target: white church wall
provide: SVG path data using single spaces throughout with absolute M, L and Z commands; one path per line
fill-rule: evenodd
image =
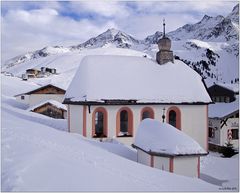
M 206 150 L 208 149 L 208 119 L 207 114 L 208 108 L 207 110 L 207 105 L 183 105 L 179 108 L 181 108 L 181 120 L 182 126 L 181 124 L 182 130 L 183 132 L 190 136 L 195 140 Z
M 162 121 L 163 109 L 164 107 L 165 109 L 165 114 L 166 118 L 165 119 L 165 123 L 167 120 L 167 113 L 168 109 L 174 106 L 180 109 L 181 115 L 181 130 L 188 135 L 198 142 L 206 151 L 208 147 L 208 124 L 207 109 L 207 105 L 156 105 L 158 106 L 154 106 L 155 116 L 156 114 L 155 119 Z
M 115 137 L 116 135 L 116 120 L 117 108 L 114 106 L 110 106 L 106 108 L 108 112 L 108 137 Z
M 68 111 L 69 109 L 68 116 L 69 114 L 68 120 L 68 124 L 70 127 L 70 132 L 77 133 L 82 135 L 83 133 L 83 106 L 77 105 L 69 105 Z
M 173 171 L 174 173 L 191 177 L 198 177 L 198 157 L 196 156 L 192 157 L 188 156 L 187 157 L 182 156 L 180 157 L 174 157 L 173 164 L 174 162 Z
M 118 142 L 119 140 L 119 142 L 124 144 L 130 146 L 133 144 L 134 138 L 135 137 L 118 137 L 116 138 Z
M 156 105 L 152 106 L 148 105 L 123 105 L 125 106 L 117 105 L 107 105 L 105 106 L 91 106 L 90 109 L 91 112 L 89 114 L 89 110 L 87 107 L 86 114 L 86 131 L 87 137 L 92 137 L 92 118 L 94 110 L 99 107 L 104 107 L 108 113 L 108 135 L 107 137 L 111 138 L 115 138 L 121 142 L 130 145 L 134 142 L 134 136 L 136 136 L 137 129 L 140 123 L 141 119 L 141 112 L 144 107 L 151 107 L 154 111 L 154 116 L 156 120 L 162 121 L 163 109 L 165 107 L 165 122 L 167 122 L 167 112 L 169 108 L 175 106 L 179 108 L 181 112 L 181 130 L 194 139 L 207 151 L 208 137 L 208 131 L 207 124 L 208 126 L 207 109 L 207 105 Z M 116 122 L 117 112 L 123 107 L 128 107 L 133 113 L 133 137 L 116 137 L 116 133 L 117 121 Z M 70 118 L 72 123 L 75 119 L 76 120 L 74 124 L 80 126 L 76 127 L 82 129 L 83 124 L 81 118 L 82 120 L 82 115 L 80 117 L 73 114 L 73 117 Z M 84 113 L 78 110 L 77 114 L 81 114 Z M 81 105 L 74 105 L 77 106 Z

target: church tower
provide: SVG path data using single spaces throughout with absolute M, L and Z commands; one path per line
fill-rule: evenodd
M 171 46 L 171 40 L 167 37 L 165 35 L 165 20 L 163 20 L 163 36 L 158 42 L 159 51 L 158 51 L 156 55 L 156 59 L 158 63 L 159 64 L 161 65 L 166 63 L 170 61 L 171 62 L 173 63 L 174 62 L 173 57 L 173 51 L 170 50 Z

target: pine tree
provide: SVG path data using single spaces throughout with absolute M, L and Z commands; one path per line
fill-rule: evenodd
M 222 151 L 223 156 L 229 158 L 236 154 L 237 154 L 237 153 L 234 148 L 232 143 L 230 141 L 230 139 L 226 144 L 225 142 L 226 146 L 225 145 Z

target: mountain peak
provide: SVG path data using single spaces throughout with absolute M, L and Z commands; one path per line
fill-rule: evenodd
M 239 4 L 238 4 L 236 5 L 235 5 L 232 11 L 232 12 L 237 13 L 239 12 Z
M 206 21 L 210 19 L 211 18 L 213 18 L 207 15 L 204 15 L 204 16 L 201 21 Z
M 117 47 L 126 48 L 130 48 L 131 46 L 139 44 L 139 40 L 138 40 L 127 34 L 126 33 L 114 28 L 111 28 L 97 36 L 92 38 L 87 41 L 76 46 L 71 46 L 71 49 L 93 48 L 98 47 L 103 47 L 109 44 L 113 44 Z
M 235 6 L 234 7 L 232 11 L 227 17 L 227 19 L 229 19 L 236 24 L 239 25 L 238 22 L 239 24 L 239 4 L 238 4 Z
M 120 32 L 120 30 L 113 28 L 108 29 L 105 33 L 110 33 L 114 36 Z
M 144 40 L 145 44 L 157 44 L 158 40 L 162 37 L 163 33 L 159 31 L 157 31 L 152 35 L 147 36 Z
M 120 30 L 113 28 L 111 28 L 109 29 L 99 35 L 101 36 L 105 36 L 112 37 L 112 38 L 117 35 L 120 31 Z

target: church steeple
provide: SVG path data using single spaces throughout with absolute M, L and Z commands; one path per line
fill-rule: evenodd
M 167 36 L 166 38 L 165 29 L 165 19 L 163 19 L 163 36 L 158 42 L 159 52 L 157 52 L 156 58 L 157 62 L 161 65 L 162 64 L 164 64 L 170 61 L 173 62 L 174 62 L 173 59 L 173 52 L 169 49 L 171 49 L 171 41 Z
M 163 37 L 165 37 L 165 19 L 163 19 Z

